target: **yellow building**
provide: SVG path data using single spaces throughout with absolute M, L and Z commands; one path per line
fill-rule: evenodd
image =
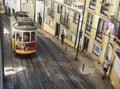
M 98 60 L 99 64 L 100 62 L 101 64 L 108 55 L 109 60 L 110 58 L 111 65 L 110 69 L 108 75 L 109 73 L 110 78 L 112 83 L 116 89 L 120 89 L 120 25 L 119 26 L 120 22 L 120 0 L 87 0 L 84 17 L 83 26 L 82 30 L 83 30 L 84 37 L 82 43 L 82 50 L 84 51 L 92 57 L 93 59 Z M 119 34 L 116 36 L 110 33 L 110 30 L 113 28 L 107 29 L 106 29 L 107 31 L 103 34 L 105 35 L 100 35 L 104 32 L 105 28 L 106 21 L 107 19 L 114 24 L 114 28 L 115 26 L 117 27 L 119 31 L 118 32 Z

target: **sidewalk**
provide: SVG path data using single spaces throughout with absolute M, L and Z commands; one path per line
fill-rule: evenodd
M 61 49 L 60 50 L 64 52 L 72 64 L 75 69 L 80 73 L 87 82 L 89 85 L 93 87 L 93 89 L 114 89 L 110 81 L 109 77 L 107 77 L 104 81 L 101 76 L 102 76 L 102 71 L 103 73 L 101 65 L 97 63 L 99 62 L 95 61 L 88 56 L 88 55 L 83 52 L 79 51 L 78 55 L 78 59 L 77 61 L 75 60 L 76 54 L 76 49 L 75 49 L 72 47 L 64 43 L 65 44 L 61 45 L 61 41 L 56 37 L 50 34 L 43 30 L 40 30 L 39 28 L 39 32 L 43 34 L 47 37 L 49 37 L 49 40 L 50 38 L 52 42 L 54 42 L 57 47 Z

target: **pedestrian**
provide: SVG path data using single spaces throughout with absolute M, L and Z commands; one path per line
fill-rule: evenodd
M 61 37 L 61 43 L 63 46 L 64 40 L 65 35 L 64 32 L 62 32 Z
M 104 80 L 106 76 L 106 74 L 110 65 L 110 60 L 109 62 L 108 55 L 103 64 L 104 75 L 103 73 L 102 77 Z

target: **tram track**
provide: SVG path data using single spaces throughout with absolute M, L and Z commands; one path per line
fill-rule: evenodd
M 40 76 L 40 73 L 37 72 L 35 64 L 34 65 L 33 60 L 36 60 L 32 58 L 30 54 L 28 57 L 30 58 L 22 58 L 23 65 L 29 70 L 26 70 L 26 72 L 28 76 L 29 80 L 31 86 L 32 83 L 31 89 L 44 89 L 43 84 L 41 80 L 42 80 Z
M 45 88 L 48 89 L 59 89 L 57 88 L 56 87 L 53 83 L 53 79 L 52 79 L 50 74 L 49 73 L 49 72 L 42 61 L 38 59 L 41 59 L 40 56 L 38 56 L 39 55 L 37 51 L 36 55 L 37 53 L 37 59 L 36 61 L 32 60 L 30 61 L 35 62 L 33 64 L 38 66 L 34 68 L 37 68 L 35 69 L 38 73 L 41 77 L 42 75 L 42 79 L 44 83 Z
M 60 87 L 57 87 L 57 89 L 70 89 L 70 86 L 67 84 L 66 80 L 63 77 L 62 75 L 60 75 L 61 78 L 60 79 L 62 79 L 62 82 L 61 81 L 59 81 L 59 85 L 58 85 L 58 83 L 57 83 L 58 81 L 56 80 L 57 79 L 57 76 L 56 75 L 52 76 L 54 73 L 51 73 L 52 68 L 55 70 L 55 69 L 57 74 L 61 74 L 60 71 L 58 69 L 54 67 L 54 65 L 52 64 L 52 62 L 50 61 L 51 60 L 51 58 L 49 58 L 45 54 L 47 54 L 49 56 L 47 53 L 41 53 L 41 55 L 40 55 L 41 57 L 45 58 L 43 62 L 45 64 L 45 67 L 47 67 L 47 69 L 51 75 L 52 78 L 52 81 L 50 81 L 55 83 L 56 82 L 56 84 L 55 85 Z M 40 48 L 45 49 L 43 47 Z M 47 66 L 49 66 L 49 70 Z M 42 52 L 45 52 L 42 50 Z M 61 86 L 59 86 L 60 84 Z M 62 88 L 59 88 L 62 87 Z M 46 62 L 46 61 L 48 61 Z M 53 65 L 51 66 L 51 65 Z M 51 79 L 50 77 L 49 77 Z M 38 49 L 39 50 L 39 49 Z M 46 60 L 46 61 L 45 60 Z M 51 69 L 51 70 L 50 69 Z M 56 78 L 56 79 L 55 79 Z
M 45 54 L 49 52 L 49 55 L 51 55 L 51 58 L 53 58 L 57 63 L 59 65 L 60 68 L 59 68 L 59 71 L 61 69 L 61 71 L 63 71 L 64 74 L 65 74 L 66 76 L 69 76 L 67 77 L 69 80 L 70 81 L 70 84 L 68 84 L 68 81 L 64 80 L 65 83 L 65 82 L 69 89 L 78 89 L 79 87 L 80 89 L 85 89 L 83 85 L 81 85 L 81 83 L 78 81 L 78 79 L 76 79 L 76 77 L 74 77 L 74 81 L 72 80 L 72 77 L 70 77 L 70 73 L 72 76 L 74 76 L 71 71 L 66 68 L 66 71 L 59 62 L 58 60 L 62 60 L 63 58 L 60 58 L 60 56 L 56 56 L 56 51 L 55 52 L 53 50 L 56 50 L 52 48 L 49 48 L 49 47 L 52 47 L 52 45 L 55 45 L 50 43 L 49 40 L 46 40 L 46 42 L 41 41 L 42 39 L 40 39 L 38 38 L 39 42 L 41 43 L 41 45 L 44 45 L 45 47 L 48 47 L 43 49 L 44 51 L 46 51 L 46 53 Z M 71 87 L 70 85 L 73 85 L 74 86 L 74 88 Z M 46 50 L 44 50 L 44 49 L 46 49 Z M 52 52 L 50 50 L 52 50 Z M 43 47 L 40 47 L 43 48 Z M 60 52 L 57 52 L 60 53 Z M 43 43 L 45 43 L 43 44 Z M 45 39 L 44 39 L 45 40 Z M 49 45 L 49 46 L 48 46 Z M 47 51 L 46 50 L 47 50 Z M 50 60 L 49 60 L 50 61 Z M 63 60 L 64 61 L 64 60 Z M 74 81 L 75 81 L 75 82 Z M 78 86 L 79 85 L 79 86 Z M 81 88 L 80 87 L 81 87 Z
M 27 76 L 25 73 L 25 68 L 22 62 L 22 59 L 18 57 L 20 56 L 16 55 L 18 56 L 14 56 L 14 53 L 12 58 L 13 60 L 12 59 L 13 63 L 13 68 L 15 72 L 14 75 L 14 89 L 31 89 L 26 76 Z
M 59 69 L 54 66 L 51 61 L 51 59 L 47 58 L 44 59 L 48 59 L 51 64 L 56 71 L 58 75 L 59 73 L 59 75 L 61 78 L 59 79 L 62 79 L 67 88 L 64 89 L 77 89 L 77 87 L 75 88 L 72 87 L 74 86 L 70 86 L 74 84 L 69 84 L 69 82 L 65 79 L 67 78 L 68 79 L 67 75 L 66 75 L 64 70 L 62 69 L 64 68 L 61 68 L 60 64 L 56 62 L 59 66 L 60 68 Z M 43 54 L 41 55 L 47 54 L 47 52 Z M 44 47 L 43 51 L 45 49 Z M 49 50 L 48 48 L 47 51 Z M 43 48 L 42 46 L 41 48 Z M 41 43 L 42 43 L 42 42 L 41 41 Z M 44 45 L 45 45 L 45 44 L 44 43 Z M 49 54 L 49 56 L 50 56 L 50 55 Z M 60 70 L 61 70 L 61 71 L 60 72 Z
M 67 73 L 68 76 L 70 80 L 73 80 L 76 82 L 72 83 L 76 86 L 78 86 L 76 88 L 82 87 L 80 88 L 85 89 L 83 85 L 84 83 L 85 85 L 86 86 L 87 86 L 85 82 L 81 79 L 80 79 L 75 76 L 76 74 L 75 75 L 76 71 L 72 71 L 75 69 L 73 68 L 69 68 L 68 70 L 68 67 L 64 67 L 65 74 L 66 73 Z M 55 58 L 53 59 L 56 59 L 56 61 L 60 60 L 66 63 L 67 66 L 69 61 L 70 62 L 68 59 L 66 60 L 65 61 L 63 56 L 56 55 L 58 53 L 59 54 L 60 53 L 63 55 L 64 55 L 63 52 L 62 54 L 60 50 L 57 50 L 55 49 L 59 49 L 55 46 L 53 46 L 53 49 L 52 47 L 51 49 L 52 45 L 55 45 L 51 42 L 48 41 L 50 40 L 45 40 L 47 45 L 48 42 L 49 46 L 50 47 L 49 50 L 51 55 Z M 60 64 L 60 67 L 62 67 L 63 70 L 63 64 L 62 63 L 58 63 Z M 55 50 L 56 50 L 51 52 L 50 50 Z M 73 65 L 68 65 L 71 66 Z M 86 88 L 88 89 L 88 87 Z M 69 62 L 69 64 L 70 64 L 70 63 Z M 66 71 L 67 71 L 68 72 L 66 72 Z M 80 75 L 80 77 L 81 77 L 81 76 Z M 72 81 L 72 82 L 73 82 L 74 81 Z
M 40 76 L 41 76 L 36 69 L 36 67 L 34 63 L 33 64 L 33 59 L 30 57 L 29 56 L 31 55 L 28 56 L 29 58 L 27 58 L 20 55 L 19 54 L 17 58 L 16 56 L 14 61 L 13 59 L 14 65 L 14 67 L 17 67 L 17 70 L 19 66 L 23 67 L 22 73 L 18 72 L 20 73 L 16 74 L 15 75 L 16 78 L 14 79 L 19 79 L 20 78 L 21 79 L 22 78 L 21 82 L 20 80 L 15 80 L 18 82 L 14 84 L 17 86 L 19 86 L 19 88 L 18 87 L 16 88 L 15 86 L 15 89 L 21 89 L 21 88 L 24 89 L 46 89 L 44 86 L 44 85 Z M 23 86 L 20 86 L 21 85 Z
M 67 73 L 65 69 L 63 69 L 63 67 L 59 64 L 58 60 L 61 60 L 61 58 L 58 56 L 57 57 L 55 56 L 56 54 L 54 54 L 54 52 L 51 53 L 51 51 L 50 50 L 54 50 L 54 49 L 50 49 L 50 48 L 48 48 L 48 46 L 47 46 L 48 44 L 47 43 L 44 43 L 44 41 L 40 42 L 40 40 L 43 40 L 41 39 L 39 40 L 40 43 L 41 43 L 41 45 L 44 45 L 45 47 L 47 47 L 46 50 L 43 50 L 43 51 L 46 51 L 47 50 L 47 51 L 49 51 L 49 56 L 51 56 L 52 59 L 51 60 L 53 60 L 54 59 L 59 66 L 60 67 L 59 70 L 61 69 L 60 73 L 62 71 L 65 74 L 65 77 L 67 77 L 67 79 L 69 79 L 69 82 L 65 80 L 61 75 L 62 79 L 64 79 L 64 81 L 67 87 L 68 87 L 68 89 L 77 89 L 81 87 L 81 89 L 84 89 L 84 87 L 83 86 L 79 84 L 79 87 L 76 85 L 76 83 L 71 80 L 71 78 L 69 76 L 70 74 L 67 74 Z M 72 88 L 72 86 L 71 85 L 73 85 L 74 87 Z M 49 42 L 49 46 L 51 47 Z M 42 46 L 41 48 L 43 48 Z M 44 53 L 47 54 L 47 53 Z M 56 71 L 59 72 L 59 71 Z M 47 41 L 48 42 L 48 41 Z M 44 44 L 43 43 L 44 43 Z M 47 45 L 46 44 L 47 44 Z M 45 49 L 45 48 L 44 48 Z M 55 51 L 56 52 L 56 51 Z M 74 76 L 74 75 L 73 75 Z

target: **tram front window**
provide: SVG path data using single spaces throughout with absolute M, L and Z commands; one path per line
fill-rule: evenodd
M 37 33 L 33 32 L 31 34 L 31 41 L 35 41 L 35 34 Z
M 16 40 L 17 40 L 21 41 L 22 39 L 22 35 L 21 37 L 22 33 L 19 32 L 19 34 L 17 31 L 16 36 Z
M 24 32 L 23 35 L 23 42 L 29 42 L 30 40 L 30 33 L 28 32 Z

